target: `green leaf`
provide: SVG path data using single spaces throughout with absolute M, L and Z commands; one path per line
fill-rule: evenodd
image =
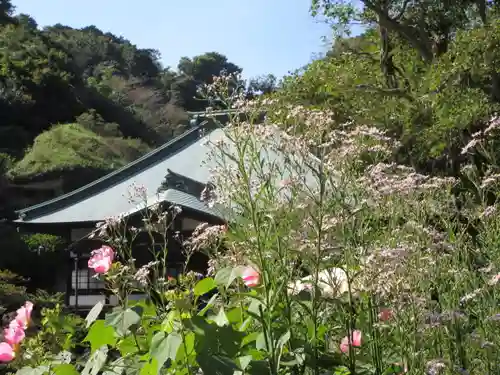
M 269 351 L 270 349 L 267 345 L 266 338 L 263 332 L 262 332 L 257 336 L 256 343 L 256 349 L 260 350 Z
M 105 321 L 106 325 L 113 327 L 119 336 L 124 336 L 128 333 L 130 328 L 134 325 L 138 325 L 141 319 L 138 313 L 129 307 L 128 309 L 124 310 L 119 309 L 105 316 Z
M 238 371 L 238 367 L 236 363 L 230 358 L 220 355 L 209 353 L 204 352 L 197 356 L 197 360 L 203 373 L 213 375 L 233 375 L 235 371 Z
M 262 305 L 262 310 L 265 311 L 265 306 L 261 301 L 256 298 L 253 298 L 252 301 L 249 306 L 247 311 L 252 315 L 258 319 L 260 320 L 260 308 Z
M 220 285 L 225 285 L 227 284 L 232 272 L 232 268 L 231 267 L 227 267 L 219 270 L 215 276 L 215 282 Z
M 213 278 L 209 277 L 198 282 L 194 288 L 194 292 L 195 296 L 200 296 L 207 293 L 217 287 L 217 284 Z
M 278 347 L 282 347 L 289 341 L 290 337 L 291 336 L 290 331 L 286 331 L 278 340 L 277 345 L 278 343 Z
M 252 332 L 244 337 L 242 340 L 241 345 L 242 347 L 252 342 L 257 340 L 257 339 L 260 334 L 259 332 Z
M 96 375 L 100 372 L 106 361 L 107 357 L 108 350 L 107 346 L 103 346 L 93 353 L 87 362 L 81 374 L 82 375 Z
M 98 301 L 94 306 L 89 312 L 86 318 L 85 317 L 86 323 L 86 328 L 89 328 L 92 323 L 97 319 L 102 310 L 104 306 L 104 301 Z
M 177 354 L 176 360 L 178 361 L 185 362 L 185 358 L 188 357 L 192 357 L 195 353 L 195 342 L 196 336 L 194 332 L 187 332 L 184 336 L 184 338 L 183 345 L 181 345 Z
M 137 352 L 139 349 L 136 342 L 135 338 L 131 335 L 121 340 L 116 344 L 116 348 L 120 351 L 121 356 L 126 356 Z M 141 340 L 142 336 L 139 336 L 139 340 Z
M 172 333 L 168 335 L 165 334 L 165 332 L 159 331 L 153 338 L 151 344 L 150 353 L 152 358 L 156 359 L 158 363 L 158 368 L 161 368 L 168 359 L 175 360 L 177 356 L 177 353 L 182 342 L 182 339 L 180 335 L 176 333 Z
M 252 360 L 254 358 L 250 355 L 246 355 L 246 356 L 239 357 L 237 360 L 239 364 L 239 366 L 241 370 L 245 370 Z
M 117 339 L 113 327 L 106 325 L 104 320 L 96 320 L 92 325 L 87 335 L 83 340 L 83 342 L 90 342 L 91 346 L 91 351 L 93 352 L 105 345 L 115 346 Z
M 242 322 L 243 316 L 243 309 L 240 307 L 235 307 L 227 312 L 226 314 L 227 318 L 230 323 L 238 323 Z
M 229 324 L 229 322 L 223 308 L 222 307 L 219 311 L 219 313 L 211 318 L 219 327 L 225 326 L 225 325 Z
M 218 271 L 215 277 L 215 282 L 220 285 L 225 285 L 226 288 L 228 288 L 236 278 L 241 277 L 242 273 L 245 268 L 245 267 L 241 266 L 237 266 L 239 267 L 230 267 L 224 268 Z
M 152 358 L 150 362 L 147 362 L 145 365 L 144 364 L 140 370 L 139 375 L 156 375 L 159 373 L 158 368 L 159 370 L 158 361 L 157 363 L 156 359 Z
M 213 305 L 215 301 L 218 296 L 218 294 L 214 294 L 209 300 L 206 305 L 197 315 L 199 316 L 203 316 Z
M 269 362 L 265 360 L 261 360 L 255 361 L 255 360 L 251 362 L 250 367 L 247 371 L 246 373 L 252 375 L 257 375 L 266 374 L 270 373 Z
M 62 364 L 55 366 L 53 369 L 55 374 L 58 375 L 79 375 L 79 373 L 74 366 L 75 365 L 69 364 Z

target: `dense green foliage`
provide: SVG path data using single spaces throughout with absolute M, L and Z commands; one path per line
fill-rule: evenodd
M 285 101 L 335 110 L 339 120 L 374 125 L 398 137 L 402 143 L 400 156 L 402 161 L 427 171 L 456 174 L 467 158 L 459 151 L 475 132 L 485 128 L 490 117 L 499 110 L 500 98 L 498 68 L 500 25 L 496 2 L 476 1 L 433 1 L 365 0 L 361 3 L 331 0 L 312 0 L 312 12 L 330 21 L 340 35 L 325 58 L 314 62 L 303 69 L 298 75 L 289 77 L 280 95 Z M 361 23 L 366 29 L 361 35 L 352 38 L 342 33 L 351 22 Z
M 115 136 L 101 136 L 78 124 L 65 124 L 55 126 L 44 132 L 36 138 L 32 147 L 28 149 L 24 157 L 10 170 L 10 174 L 16 176 L 33 176 L 37 174 L 60 170 L 68 170 L 75 167 L 92 167 L 110 171 L 120 167 L 138 158 L 148 150 L 148 146 L 137 139 L 126 139 Z

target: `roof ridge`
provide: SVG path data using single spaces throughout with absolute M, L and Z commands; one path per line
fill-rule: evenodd
M 74 203 L 75 198 L 79 201 L 86 199 L 87 197 L 102 191 L 106 188 L 116 184 L 154 163 L 160 156 L 168 157 L 177 152 L 184 146 L 193 144 L 198 138 L 198 132 L 204 129 L 206 124 L 203 123 L 186 131 L 180 135 L 137 159 L 118 169 L 100 178 L 72 191 L 47 201 L 16 211 L 21 221 L 28 216 L 38 216 L 42 214 L 46 214 L 47 209 L 53 206 L 52 212 L 62 207 L 65 207 L 65 203 L 71 199 L 70 203 Z M 196 138 L 192 137 L 196 134 Z

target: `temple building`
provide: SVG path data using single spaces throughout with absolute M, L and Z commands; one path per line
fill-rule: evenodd
M 127 223 L 138 222 L 145 205 L 129 200 L 127 195 L 132 185 L 141 186 L 152 196 L 151 203 L 164 202 L 182 207 L 182 212 L 174 218 L 171 237 L 176 232 L 187 238 L 200 223 L 221 224 L 225 222 L 223 215 L 217 209 L 208 207 L 205 203 L 200 201 L 200 195 L 209 178 L 208 168 L 201 166 L 209 151 L 205 142 L 209 139 L 216 139 L 223 135 L 223 128 L 218 127 L 215 121 L 204 118 L 202 114 L 193 113 L 191 117 L 191 127 L 185 133 L 120 169 L 75 190 L 39 204 L 18 211 L 18 218 L 15 223 L 22 232 L 37 232 L 57 235 L 65 239 L 68 245 L 68 262 L 59 275 L 58 290 L 66 293 L 66 304 L 79 310 L 87 310 L 104 298 L 104 286 L 88 268 L 87 263 L 91 251 L 101 245 L 100 241 L 87 237 L 96 228 L 96 224 L 108 218 L 122 215 L 127 216 Z M 173 240 L 169 244 L 169 265 L 173 265 L 169 272 L 174 277 L 184 261 L 180 247 L 182 243 Z M 152 245 L 145 238 L 143 245 L 139 240 L 134 246 L 134 258 L 141 264 L 151 260 L 145 255 L 149 252 L 140 250 Z M 201 254 L 190 261 L 194 270 L 205 268 L 207 260 Z M 223 112 L 213 114 L 219 123 L 227 119 L 228 113 Z M 106 303 L 113 304 L 112 298 L 106 297 Z

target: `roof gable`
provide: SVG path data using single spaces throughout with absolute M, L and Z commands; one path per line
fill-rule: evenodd
M 209 174 L 207 170 L 200 165 L 208 150 L 203 145 L 203 140 L 213 132 L 218 132 L 222 130 L 203 124 L 187 131 L 180 136 L 122 168 L 76 190 L 62 196 L 28 208 L 18 211 L 19 222 L 40 223 L 57 223 L 98 222 L 108 217 L 117 215 L 134 209 L 136 205 L 130 202 L 126 195 L 132 184 L 144 186 L 151 195 L 155 194 L 162 183 L 168 170 L 174 171 L 202 184 L 208 181 Z M 209 133 L 203 137 L 200 136 L 203 131 Z

